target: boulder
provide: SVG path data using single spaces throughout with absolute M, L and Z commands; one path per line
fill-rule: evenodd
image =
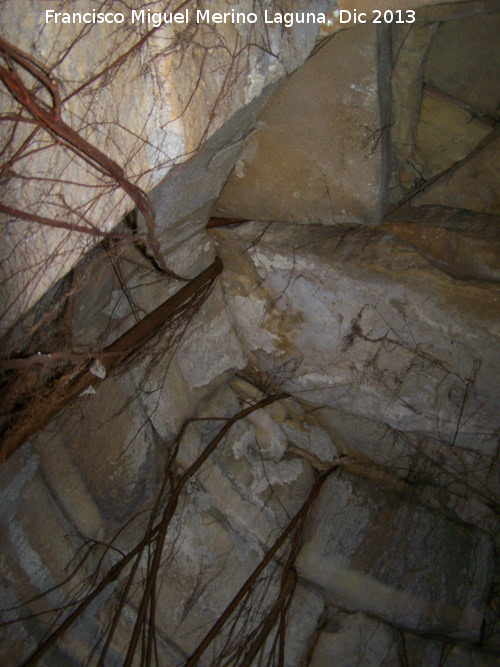
M 433 264 L 452 276 L 466 280 L 487 281 L 496 282 L 500 280 L 500 217 L 441 206 L 420 206 L 416 208 L 406 205 L 397 209 L 383 221 L 382 228 L 390 231 L 400 238 L 405 240 L 418 250 Z
M 420 177 L 428 180 L 445 171 L 468 156 L 491 131 L 491 124 L 479 118 L 468 108 L 431 86 L 424 86 L 421 103 L 419 120 L 416 132 L 416 142 L 413 159 L 418 167 Z

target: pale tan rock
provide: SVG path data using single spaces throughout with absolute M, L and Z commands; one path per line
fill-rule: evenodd
M 204 206 L 217 196 L 226 174 L 235 161 L 241 136 L 250 129 L 256 109 L 250 105 L 258 100 L 264 103 L 270 87 L 301 64 L 312 48 L 320 28 L 315 22 L 284 33 L 279 25 L 267 26 L 261 16 L 256 24 L 163 25 L 138 49 L 133 49 L 151 24 L 131 23 L 132 10 L 145 9 L 139 0 L 126 4 L 122 26 L 107 23 L 83 25 L 45 22 L 45 6 L 29 1 L 9 0 L 0 6 L 0 17 L 4 37 L 43 63 L 60 83 L 64 121 L 122 168 L 127 178 L 147 192 L 164 180 L 174 166 L 186 160 L 239 111 L 248 108 L 225 136 L 227 143 L 212 144 L 209 173 L 199 166 L 195 178 L 187 180 L 182 191 L 177 188 L 173 199 L 166 185 L 158 230 L 166 220 L 184 218 L 197 212 L 200 195 Z M 30 213 L 75 224 L 91 224 L 100 231 L 109 231 L 135 206 L 131 199 L 107 177 L 41 132 L 34 141 L 29 159 L 15 165 L 23 177 L 4 180 L 2 187 L 3 203 Z M 25 312 L 95 244 L 94 236 L 3 216 L 2 247 L 2 331 L 8 329 Z M 210 261 L 210 253 L 199 249 L 176 258 L 177 273 L 190 273 L 194 259 L 198 259 L 198 272 Z M 13 156 L 32 130 L 31 124 L 17 127 L 14 142 L 8 142 L 12 127 L 3 122 L 5 140 Z M 233 7 L 229 0 L 211 0 L 203 6 L 210 11 L 222 12 Z M 4 112 L 18 113 L 17 105 L 2 87 L 0 101 Z M 204 222 L 194 221 L 192 234 L 207 243 L 200 230 L 209 218 L 206 210 Z M 146 9 L 163 12 L 173 8 L 172 3 L 153 2 Z M 77 4 L 80 14 L 97 9 L 94 3 L 84 0 Z M 130 54 L 121 67 L 106 68 L 130 50 Z M 281 11 L 297 3 L 279 3 Z M 327 0 L 319 4 L 327 8 L 331 3 Z
M 285 664 L 289 667 L 302 667 L 305 663 L 315 638 L 315 632 L 322 613 L 324 609 L 324 602 L 322 597 L 315 591 L 298 584 L 295 590 L 287 617 L 287 622 L 285 642 Z
M 378 667 L 382 665 L 397 664 L 397 649 L 393 633 L 390 627 L 384 623 L 370 618 L 362 613 L 358 613 L 350 615 L 339 612 L 333 615 L 330 622 L 337 630 L 324 630 L 320 632 L 310 663 L 310 667 L 329 667 L 333 665 L 340 667 L 352 667 L 356 665 L 362 665 L 368 667 Z
M 391 128 L 391 140 L 393 144 L 393 152 L 394 160 L 393 169 L 397 170 L 412 154 L 415 142 L 416 130 L 420 109 L 422 80 L 426 57 L 438 25 L 431 23 L 425 24 L 417 23 L 403 26 L 393 26 L 393 44 L 394 62 L 391 82 L 392 86 L 394 123 Z
M 385 197 L 385 166 L 384 144 L 380 136 L 382 121 L 380 116 L 378 90 L 377 32 L 373 26 L 361 26 L 341 33 L 324 45 L 300 70 L 282 84 L 259 118 L 262 128 L 251 137 L 217 202 L 217 211 L 226 217 L 333 224 L 337 221 L 355 220 L 369 224 L 379 223 Z M 389 72 L 382 71 L 379 77 L 390 76 Z
M 451 21 L 465 18 L 479 14 L 490 14 L 500 10 L 500 4 L 499 0 L 458 0 L 458 2 L 446 3 L 439 2 L 435 3 L 429 3 L 419 8 L 416 15 L 419 22 L 435 22 L 440 23 L 444 21 Z
M 412 198 L 411 203 L 416 206 L 438 204 L 443 206 L 456 207 L 493 215 L 500 215 L 500 140 L 498 131 L 494 130 L 484 141 L 489 143 L 458 165 L 457 169 L 452 169 L 434 182 L 421 193 Z M 492 141 L 487 141 L 491 135 Z
M 475 117 L 468 109 L 452 98 L 448 97 L 431 87 L 424 86 L 416 137 L 416 142 L 413 159 L 418 165 L 420 176 L 427 180 L 448 169 L 454 164 L 464 159 L 491 131 L 491 125 Z
M 497 46 L 500 29 L 500 11 L 442 23 L 437 32 L 427 59 L 424 77 L 426 81 L 448 94 L 466 103 L 479 112 L 491 116 L 497 116 L 499 112 L 500 96 L 500 84 L 498 74 L 500 67 L 500 51 Z
M 321 34 L 325 35 L 332 34 L 338 31 L 358 25 L 360 19 L 369 23 L 375 20 L 383 20 L 384 12 L 388 10 L 393 12 L 393 21 L 399 20 L 398 10 L 402 11 L 402 20 L 408 20 L 410 26 L 413 20 L 418 21 L 419 11 L 406 13 L 409 10 L 418 10 L 434 4 L 441 5 L 443 0 L 365 0 L 361 2 L 354 0 L 339 0 L 335 8 L 328 13 L 328 24 L 321 27 Z M 467 0 L 458 0 L 452 4 L 460 6 L 464 1 L 468 4 Z M 340 15 L 341 10 L 351 13 L 348 15 L 347 13 Z M 446 7 L 445 11 L 450 12 Z M 341 23 L 341 18 L 345 21 Z
M 432 262 L 441 269 L 458 278 L 492 281 L 500 281 L 500 218 L 494 216 L 438 206 L 420 206 L 416 208 L 407 205 L 394 211 L 383 223 L 381 227 L 390 231 L 411 244 L 420 251 Z

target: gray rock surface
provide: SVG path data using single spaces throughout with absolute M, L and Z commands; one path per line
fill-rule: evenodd
M 235 230 L 215 232 L 226 268 L 222 278 L 228 307 L 243 344 L 259 372 L 265 373 L 280 387 L 318 405 L 326 405 L 388 424 L 397 429 L 436 436 L 444 441 L 495 455 L 499 397 L 494 379 L 498 372 L 498 285 L 459 281 L 437 270 L 417 249 L 388 233 L 358 227 L 294 226 L 284 223 L 250 223 Z
M 493 571 L 492 546 L 486 536 L 467 526 L 451 522 L 419 506 L 404 502 L 383 492 L 373 484 L 346 473 L 330 476 L 323 487 L 311 521 L 311 529 L 296 562 L 300 575 L 318 585 L 329 603 L 353 611 L 363 611 L 401 626 L 421 632 L 429 632 L 475 641 L 479 639 L 485 604 L 491 584 Z
M 334 615 L 329 621 L 330 628 L 320 632 L 310 663 L 310 667 L 327 667 L 334 665 L 341 667 L 353 667 L 358 664 L 368 667 L 377 667 L 384 665 L 397 664 L 398 658 L 393 632 L 389 626 L 379 621 L 374 620 L 362 613 L 350 615 L 340 612 Z

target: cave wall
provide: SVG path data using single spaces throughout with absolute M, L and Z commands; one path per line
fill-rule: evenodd
M 286 392 L 288 396 L 238 421 L 185 489 L 166 538 L 155 622 L 161 665 L 183 665 L 308 496 L 315 479 L 334 468 L 312 508 L 295 559 L 297 583 L 286 621 L 284 665 L 338 665 L 492 665 L 498 662 L 498 581 L 499 287 L 500 257 L 498 151 L 498 2 L 465 2 L 446 4 L 421 2 L 415 25 L 386 28 L 364 25 L 342 29 L 334 13 L 311 57 L 293 74 L 309 53 L 317 35 L 309 30 L 279 31 L 280 57 L 259 56 L 232 90 L 200 151 L 179 167 L 152 170 L 143 184 L 155 207 L 159 242 L 170 267 L 190 278 L 220 255 L 225 269 L 207 297 L 183 319 L 163 329 L 133 361 L 107 378 L 96 368 L 96 383 L 13 455 L 1 468 L 1 595 L 4 621 L 63 605 L 94 572 L 101 558 L 108 569 L 140 540 L 175 439 L 186 418 L 201 418 L 186 429 L 177 457 L 177 475 L 184 474 L 211 440 L 220 422 L 271 393 Z M 50 352 L 56 341 L 54 321 L 38 328 L 36 341 L 24 341 L 51 310 L 73 334 L 66 351 L 83 355 L 110 343 L 177 290 L 179 285 L 156 272 L 147 254 L 125 241 L 116 255 L 97 245 L 61 280 L 45 291 L 81 255 L 72 251 L 7 323 L 9 328 L 23 309 L 46 294 L 13 328 L 11 357 Z M 117 602 L 120 580 L 107 587 L 45 659 L 45 664 L 85 664 Z M 1 628 L 0 654 L 3 664 L 21 664 L 46 634 L 43 616 Z M 197 147 L 210 115 L 214 82 L 208 74 L 199 98 L 177 127 L 186 152 Z M 105 664 L 122 665 L 140 604 L 140 586 L 128 596 Z M 95 545 L 77 575 L 39 601 L 34 597 L 63 580 L 89 544 Z M 153 94 L 151 134 L 159 134 L 157 113 L 172 113 L 164 97 Z M 278 594 L 282 558 L 256 606 Z M 142 109 L 155 88 L 144 77 L 134 102 Z M 185 68 L 164 79 L 165 90 L 178 90 Z M 25 36 L 31 15 L 8 14 Z M 211 645 L 198 664 L 217 664 L 217 643 Z M 120 105 L 120 79 L 106 93 Z M 113 204 L 116 223 L 128 206 Z M 72 291 L 70 310 L 59 297 Z M 125 524 L 109 551 L 101 550 Z

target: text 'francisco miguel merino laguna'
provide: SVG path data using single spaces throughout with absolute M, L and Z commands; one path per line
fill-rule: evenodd
M 194 18 L 196 23 L 207 23 L 220 24 L 224 23 L 243 24 L 247 23 L 254 24 L 259 20 L 258 14 L 253 12 L 239 12 L 233 9 L 227 12 L 212 12 L 208 10 L 197 10 L 193 13 L 188 8 L 179 12 L 152 12 L 148 10 L 132 10 L 128 20 L 132 23 L 146 23 L 158 28 L 161 24 L 188 23 Z M 98 12 L 94 10 L 87 12 L 57 12 L 53 10 L 45 10 L 45 22 L 78 24 L 107 23 L 122 24 L 127 19 L 123 13 L 107 12 Z M 312 12 L 292 12 L 282 13 L 265 10 L 262 18 L 265 23 L 272 24 L 282 24 L 287 27 L 291 27 L 296 23 L 314 23 L 330 25 L 332 21 L 326 18 L 325 14 Z

